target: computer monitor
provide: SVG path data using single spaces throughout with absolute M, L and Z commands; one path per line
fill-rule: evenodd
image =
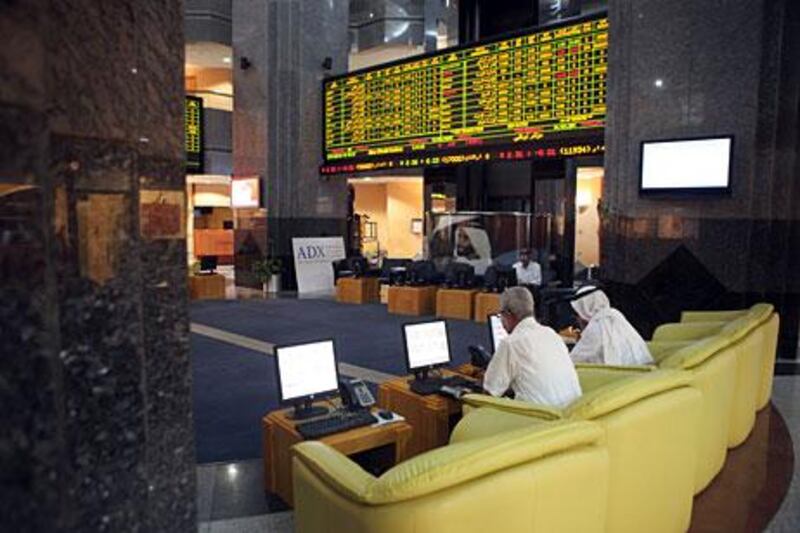
M 318 341 L 295 345 L 275 347 L 279 399 L 282 404 L 295 404 L 293 416 L 296 420 L 328 413 L 327 408 L 312 405 L 314 399 L 338 395 L 338 373 L 333 339 Z
M 469 289 L 474 285 L 475 271 L 474 267 L 468 264 L 456 262 L 452 262 L 445 268 L 445 281 L 448 287 L 462 289 Z
M 213 273 L 217 266 L 218 260 L 217 256 L 214 255 L 210 256 L 200 256 L 200 266 L 199 270 L 202 272 L 206 272 Z
M 488 318 L 488 324 L 492 347 L 493 352 L 496 352 L 500 342 L 508 336 L 508 334 L 503 325 L 499 314 L 491 314 Z
M 408 369 L 418 379 L 426 380 L 428 371 L 434 368 L 447 365 L 451 360 L 447 326 L 444 320 L 403 325 L 404 344 Z

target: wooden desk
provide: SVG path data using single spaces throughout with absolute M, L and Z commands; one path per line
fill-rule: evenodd
M 225 277 L 220 274 L 202 274 L 189 276 L 189 291 L 191 299 L 225 299 Z
M 398 314 L 418 316 L 425 315 L 434 315 L 436 308 L 436 294 L 439 287 L 431 286 L 416 287 L 400 286 L 390 286 L 388 293 L 388 311 L 394 314 Z
M 469 363 L 464 363 L 454 369 L 454 373 L 460 374 L 460 375 L 478 380 L 482 378 L 485 370 Z
M 391 410 L 403 416 L 413 426 L 413 432 L 408 447 L 408 457 L 412 457 L 429 450 L 443 446 L 448 444 L 451 430 L 461 417 L 462 407 L 461 402 L 454 399 L 436 394 L 425 396 L 419 395 L 411 391 L 409 385 L 410 376 L 403 376 L 381 383 L 378 389 L 378 403 L 382 408 Z M 449 376 L 455 372 L 443 371 Z
M 265 490 L 278 495 L 289 505 L 293 505 L 292 470 L 292 446 L 305 440 L 295 429 L 295 421 L 289 418 L 290 409 L 271 412 L 262 418 L 262 424 Z M 366 426 L 326 436 L 318 440 L 346 455 L 351 455 L 387 445 L 394 445 L 394 465 L 408 458 L 408 445 L 412 432 L 412 426 L 404 421 L 399 421 L 375 427 Z
M 474 297 L 478 292 L 475 290 L 451 289 L 439 289 L 436 295 L 436 317 L 469 320 L 473 319 L 473 303 Z
M 485 323 L 489 314 L 499 313 L 500 309 L 500 295 L 496 293 L 489 293 L 483 292 L 475 295 L 474 306 L 474 321 Z
M 336 285 L 336 300 L 341 303 L 362 304 L 375 302 L 379 301 L 380 293 L 380 285 L 379 278 L 372 277 L 352 278 L 343 277 L 338 279 Z

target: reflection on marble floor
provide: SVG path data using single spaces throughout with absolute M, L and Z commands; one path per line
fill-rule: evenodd
M 777 514 L 769 525 L 766 531 L 770 533 L 793 533 L 800 530 L 800 376 L 776 376 L 773 389 L 772 401 L 780 412 L 786 422 L 793 440 L 795 462 L 793 476 L 790 488 Z
M 692 531 L 719 531 L 723 521 L 742 509 L 729 509 L 730 505 L 747 507 L 737 528 L 731 529 L 729 523 L 724 526 L 726 531 L 751 531 L 759 529 L 770 517 L 758 515 L 773 512 L 778 501 L 768 494 L 769 490 L 783 492 L 789 473 L 774 470 L 791 464 L 789 450 L 782 449 L 789 446 L 783 426 L 784 420 L 792 439 L 795 459 L 791 485 L 777 512 L 765 531 L 772 533 L 793 533 L 800 530 L 800 376 L 776 376 L 773 391 L 773 404 L 781 416 L 772 411 L 766 410 L 759 414 L 759 424 L 746 444 L 730 452 L 724 475 L 715 482 L 717 494 L 701 494 L 696 503 L 695 508 L 702 516 L 694 515 Z M 293 513 L 278 500 L 264 496 L 261 459 L 247 461 L 201 465 L 197 468 L 198 482 L 197 507 L 200 533 L 288 533 L 293 531 Z M 752 484 L 752 475 L 759 464 L 768 469 L 770 484 L 765 487 L 754 487 L 749 491 L 744 490 L 744 484 Z M 766 466 L 762 464 L 767 446 L 769 450 Z

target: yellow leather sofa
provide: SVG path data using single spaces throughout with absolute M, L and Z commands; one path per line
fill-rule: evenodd
M 702 393 L 703 400 L 698 413 L 697 446 L 698 459 L 696 466 L 694 492 L 698 493 L 706 488 L 723 467 L 726 461 L 737 376 L 738 352 L 724 336 L 713 336 L 692 341 L 658 341 L 647 343 L 658 366 L 667 369 L 680 369 L 686 371 L 690 378 L 690 384 Z
M 757 404 L 757 410 L 763 409 L 769 402 L 771 396 L 780 320 L 779 314 L 775 312 L 772 305 L 761 303 L 753 306 L 750 311 L 746 310 L 736 311 L 687 311 L 681 314 L 681 323 L 698 322 L 729 322 L 744 317 L 751 311 L 767 316 L 767 320 L 762 320 L 757 326 L 762 337 L 762 345 L 764 358 L 762 366 Z
M 463 401 L 472 408 L 455 428 L 452 439 L 479 438 L 498 430 L 530 424 L 530 419 L 563 420 L 585 420 L 597 422 L 605 431 L 610 463 L 606 531 L 615 533 L 636 532 L 675 532 L 688 530 L 690 522 L 695 484 L 698 414 L 702 401 L 701 393 L 690 386 L 691 377 L 688 373 L 672 370 L 654 370 L 648 367 L 624 367 L 581 366 L 578 371 L 584 395 L 565 409 L 554 409 L 514 400 L 480 395 L 466 395 Z
M 770 304 L 758 304 L 743 312 L 687 312 L 683 314 L 684 322 L 659 326 L 654 333 L 652 347 L 657 350 L 666 342 L 695 341 L 699 343 L 725 345 L 735 353 L 736 373 L 733 397 L 730 404 L 728 447 L 736 447 L 746 440 L 754 425 L 756 410 L 768 402 L 772 384 L 772 377 L 777 339 L 777 318 Z M 704 353 L 695 349 L 693 343 L 687 347 L 680 348 L 673 353 L 660 352 L 658 365 L 663 368 L 690 368 Z M 699 321 L 700 318 L 721 319 L 717 321 Z M 687 356 L 686 350 L 696 352 Z
M 599 425 L 581 421 L 559 421 L 526 425 L 474 438 L 462 434 L 449 445 L 417 456 L 396 466 L 377 478 L 366 472 L 344 455 L 320 442 L 304 442 L 294 447 L 293 470 L 295 509 L 295 530 L 300 533 L 384 533 L 484 533 L 488 531 L 517 532 L 604 532 L 609 466 L 608 452 L 603 442 L 603 430 Z

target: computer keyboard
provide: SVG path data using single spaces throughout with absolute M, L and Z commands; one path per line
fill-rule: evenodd
M 340 412 L 327 417 L 297 424 L 294 428 L 306 439 L 313 439 L 359 427 L 370 425 L 376 423 L 375 417 L 367 410 L 356 411 Z
M 410 383 L 410 388 L 412 392 L 421 395 L 428 395 L 440 393 L 443 386 L 452 388 L 459 387 L 463 387 L 475 391 L 480 391 L 480 386 L 473 381 L 459 376 L 450 376 L 448 377 L 430 377 L 424 380 L 415 380 Z

